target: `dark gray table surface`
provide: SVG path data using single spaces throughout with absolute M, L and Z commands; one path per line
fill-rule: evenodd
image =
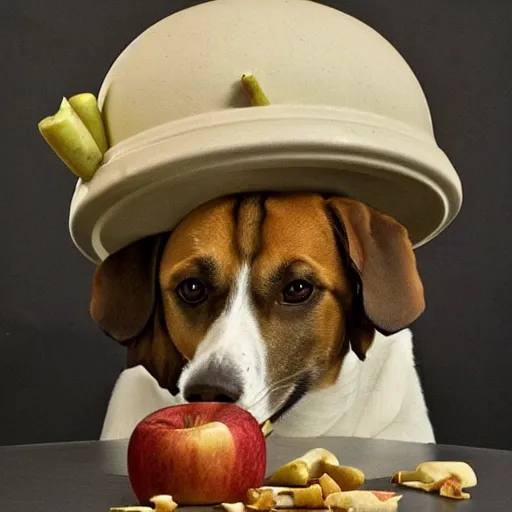
M 0 512 L 26 511 L 71 512 L 107 512 L 111 506 L 135 505 L 136 501 L 132 494 L 126 470 L 126 441 L 110 441 L 0 447 Z M 397 490 L 389 481 L 390 475 L 397 470 L 411 469 L 421 462 L 427 460 L 464 460 L 471 464 L 477 473 L 478 486 L 470 490 L 472 500 L 461 502 L 402 488 L 398 489 L 403 496 L 399 508 L 399 512 L 442 512 L 463 511 L 496 512 L 512 510 L 512 452 L 452 446 L 411 444 L 407 443 L 346 438 L 282 439 L 270 437 L 268 441 L 268 472 L 312 448 L 323 447 L 335 453 L 343 464 L 356 466 L 364 471 L 367 479 L 364 489 Z M 205 510 L 198 507 L 190 507 L 186 511 Z

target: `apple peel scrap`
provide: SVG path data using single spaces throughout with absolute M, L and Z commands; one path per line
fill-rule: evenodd
M 236 502 L 238 503 L 221 503 L 220 507 L 224 508 L 227 512 L 245 512 L 246 509 L 244 503 L 240 502 Z
M 379 512 L 396 511 L 398 507 L 398 503 L 402 497 L 393 492 L 386 492 L 365 490 L 363 491 L 350 491 L 334 493 L 326 498 L 325 503 L 330 511 L 334 511 L 339 512 L 343 511 L 358 512 Z
M 110 512 L 173 512 L 178 508 L 178 504 L 174 502 L 172 496 L 168 495 L 159 495 L 152 497 L 149 501 L 155 505 L 155 508 L 144 506 L 138 506 L 116 507 L 110 508 Z M 231 512 L 238 512 L 236 511 L 228 511 Z
M 266 420 L 261 426 L 261 429 L 262 433 L 265 438 L 269 437 L 273 431 L 273 426 L 270 420 Z
M 56 114 L 42 119 L 38 124 L 39 131 L 48 144 L 71 171 L 85 182 L 90 181 L 102 163 L 104 155 L 108 148 L 108 143 L 102 115 L 98 107 L 96 97 L 90 93 L 80 93 L 68 99 L 64 97 Z
M 341 492 L 341 489 L 334 479 L 327 474 L 324 473 L 319 479 L 312 480 L 312 483 L 318 483 L 322 489 L 323 497 L 326 498 L 331 494 Z
M 312 509 L 304 508 L 293 508 L 291 509 L 271 509 L 271 511 L 269 512 L 312 512 Z M 329 512 L 329 508 L 316 508 L 318 509 L 314 509 L 314 512 Z
M 395 473 L 392 477 L 391 481 L 400 485 L 412 488 L 420 489 L 427 492 L 434 492 L 438 491 L 441 496 L 458 500 L 470 499 L 470 494 L 462 491 L 463 489 L 473 487 L 477 485 L 477 477 L 470 465 L 464 462 L 444 461 L 432 461 L 420 463 L 414 471 L 402 471 Z
M 313 509 L 324 508 L 324 498 L 321 486 L 317 483 L 304 488 L 284 487 L 262 487 L 258 489 L 252 489 L 248 491 L 248 496 L 247 505 L 249 509 L 259 510 L 282 509 L 294 509 L 298 508 L 305 509 Z
M 262 89 L 258 81 L 253 74 L 242 74 L 241 81 L 242 87 L 247 96 L 251 106 L 267 106 L 271 104 Z
M 282 466 L 272 473 L 266 483 L 270 485 L 301 486 L 306 486 L 317 479 L 321 486 L 322 484 L 319 479 L 323 478 L 323 484 L 325 488 L 332 487 L 332 481 L 343 491 L 358 490 L 363 484 L 365 478 L 363 472 L 356 468 L 347 466 L 341 466 L 336 456 L 326 449 L 321 448 L 317 448 L 309 451 L 300 457 Z M 324 476 L 325 474 L 330 478 L 328 487 L 327 480 Z

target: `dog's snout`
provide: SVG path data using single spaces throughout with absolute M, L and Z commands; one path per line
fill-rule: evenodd
M 184 398 L 189 402 L 223 402 L 234 403 L 239 400 L 243 392 L 242 385 L 237 376 L 230 372 L 222 373 L 209 369 L 209 371 L 202 372 L 191 379 L 187 384 L 183 393 Z
M 208 384 L 203 385 L 199 384 L 186 389 L 185 398 L 188 402 L 224 402 L 233 403 L 237 402 L 241 395 L 241 391 L 233 388 L 227 389 L 217 386 L 208 385 Z

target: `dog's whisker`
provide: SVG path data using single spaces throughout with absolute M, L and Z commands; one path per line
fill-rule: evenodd
M 252 401 L 248 408 L 253 408 L 258 406 L 262 404 L 265 400 L 274 395 L 278 392 L 287 387 L 287 384 L 283 384 L 279 386 L 274 386 L 271 388 L 267 389 L 264 393 L 260 393 L 260 394 L 257 398 L 257 399 Z
M 293 380 L 302 375 L 303 371 L 302 369 L 290 375 L 278 380 L 274 382 L 272 386 L 268 388 L 262 388 L 256 392 L 253 399 L 255 403 L 260 400 L 260 395 L 268 393 L 270 389 L 280 389 Z
M 292 380 L 296 379 L 296 378 L 301 376 L 304 371 L 305 370 L 301 369 L 291 374 L 276 381 L 272 384 L 272 388 L 273 387 L 280 385 L 284 383 L 287 383 Z
M 254 398 L 252 402 L 252 406 L 258 404 L 269 396 L 281 390 L 286 387 L 289 383 L 287 382 L 277 386 L 273 386 L 269 388 L 261 390 Z
M 266 420 L 281 407 L 285 400 L 286 396 L 280 401 L 277 407 L 273 407 L 271 411 L 267 408 L 267 404 L 265 400 L 270 396 L 279 391 L 285 386 L 274 387 L 269 390 L 256 402 L 246 408 L 254 417 L 258 418 L 258 421 L 262 422 Z
M 265 399 L 286 387 L 296 377 L 302 374 L 303 370 L 292 375 L 285 379 L 281 379 L 277 385 L 277 383 L 270 387 L 257 393 L 254 399 L 248 408 L 253 408 L 259 406 Z

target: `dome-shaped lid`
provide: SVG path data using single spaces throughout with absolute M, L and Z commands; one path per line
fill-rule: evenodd
M 307 0 L 214 0 L 179 12 L 159 21 L 134 40 L 115 61 L 102 84 L 99 101 L 111 146 L 94 178 L 88 184 L 79 181 L 71 204 L 70 229 L 74 242 L 87 257 L 96 262 L 134 241 L 150 234 L 171 230 L 190 211 L 207 200 L 232 193 L 254 191 L 314 191 L 352 196 L 394 217 L 407 227 L 414 245 L 419 246 L 437 235 L 451 222 L 460 209 L 462 197 L 460 180 L 447 157 L 435 142 L 427 101 L 415 76 L 400 54 L 379 34 L 361 22 L 341 12 Z M 272 105 L 261 107 L 250 107 L 239 83 L 244 72 L 256 76 Z

